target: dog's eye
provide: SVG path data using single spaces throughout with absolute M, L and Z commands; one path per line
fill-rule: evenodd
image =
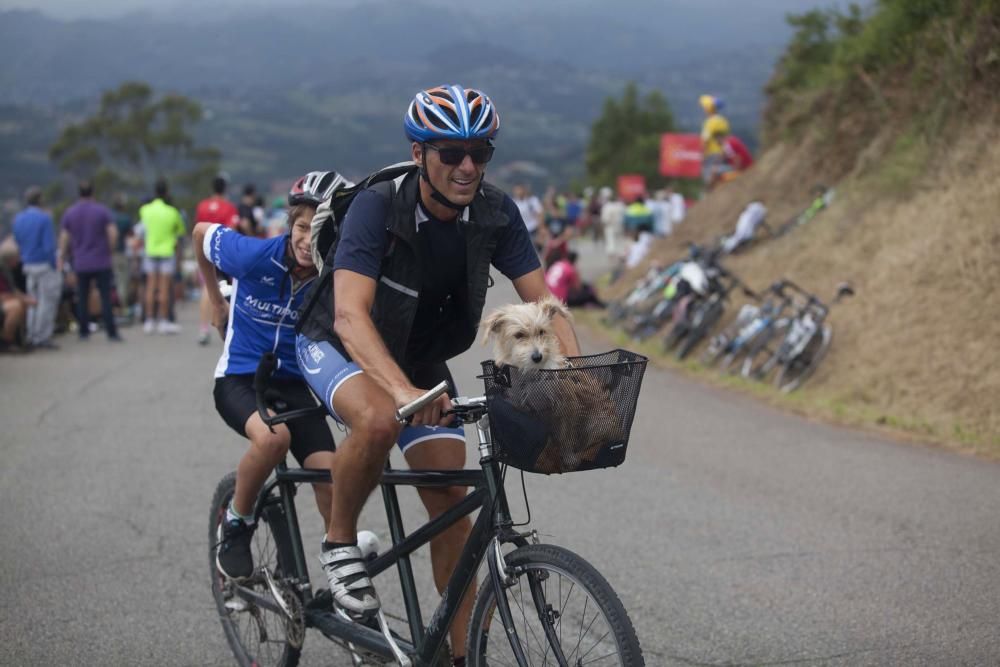
M 514 338 L 521 340 L 525 339 L 528 335 L 524 332 L 520 332 L 520 331 L 514 334 Z

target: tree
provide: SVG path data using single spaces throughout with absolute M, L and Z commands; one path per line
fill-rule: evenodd
M 153 181 L 163 176 L 170 182 L 172 192 L 183 206 L 192 203 L 199 192 L 218 170 L 220 152 L 214 148 L 197 146 L 190 128 L 201 120 L 202 110 L 198 102 L 177 94 L 155 95 L 148 83 L 126 82 L 117 89 L 104 92 L 97 112 L 78 123 L 65 127 L 48 153 L 61 171 L 76 180 L 90 179 L 100 193 L 123 192 L 134 200 L 151 192 Z
M 626 86 L 620 101 L 610 97 L 605 100 L 601 116 L 593 124 L 586 157 L 587 174 L 589 182 L 594 185 L 612 185 L 619 174 L 628 173 L 643 174 L 650 185 L 664 181 L 658 170 L 660 139 L 661 134 L 673 131 L 675 127 L 673 115 L 663 94 L 654 90 L 640 100 L 637 84 L 630 82 Z

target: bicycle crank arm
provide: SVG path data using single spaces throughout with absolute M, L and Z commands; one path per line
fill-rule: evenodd
M 364 651 L 386 658 L 391 657 L 399 662 L 401 656 L 405 665 L 412 666 L 412 662 L 407 656 L 415 651 L 414 647 L 404 640 L 393 638 L 387 641 L 380 630 L 388 631 L 385 618 L 380 610 L 379 630 L 356 622 L 347 615 L 341 615 L 339 609 L 334 612 L 327 610 L 306 610 L 307 625 L 316 628 L 329 639 L 351 645 L 351 650 Z
M 294 620 L 292 611 L 288 607 L 287 603 L 284 600 L 282 593 L 270 572 L 267 568 L 262 568 L 265 579 L 268 586 L 274 599 L 284 615 L 290 620 Z

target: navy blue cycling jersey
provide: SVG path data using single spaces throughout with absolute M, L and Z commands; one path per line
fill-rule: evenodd
M 421 359 L 426 349 L 448 323 L 465 316 L 461 310 L 466 302 L 467 277 L 466 244 L 459 226 L 453 221 L 442 221 L 432 217 L 419 202 L 415 210 L 416 248 L 422 259 L 423 274 L 418 305 L 407 346 L 407 358 Z M 386 226 L 390 203 L 388 198 L 368 188 L 359 192 L 349 208 L 341 226 L 340 239 L 334 258 L 333 268 L 349 270 L 377 280 L 389 242 Z M 492 253 L 491 264 L 513 281 L 540 267 L 539 259 L 516 204 L 505 195 L 501 210 L 510 220 Z M 460 215 L 467 219 L 469 208 Z
M 210 227 L 204 238 L 204 253 L 216 267 L 233 278 L 233 291 L 230 301 L 229 317 L 223 352 L 215 369 L 215 377 L 254 373 L 262 355 L 270 351 L 275 353 L 280 363 L 275 377 L 302 378 L 296 359 L 294 326 L 311 279 L 295 285 L 285 262 L 287 236 L 262 239 L 248 237 L 216 223 Z

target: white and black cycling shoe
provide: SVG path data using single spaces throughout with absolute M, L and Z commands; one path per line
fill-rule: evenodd
M 380 602 L 368 574 L 362 552 L 358 546 L 350 545 L 321 552 L 319 558 L 328 579 L 335 604 L 345 610 L 353 617 L 360 619 L 372 618 L 380 610 Z

